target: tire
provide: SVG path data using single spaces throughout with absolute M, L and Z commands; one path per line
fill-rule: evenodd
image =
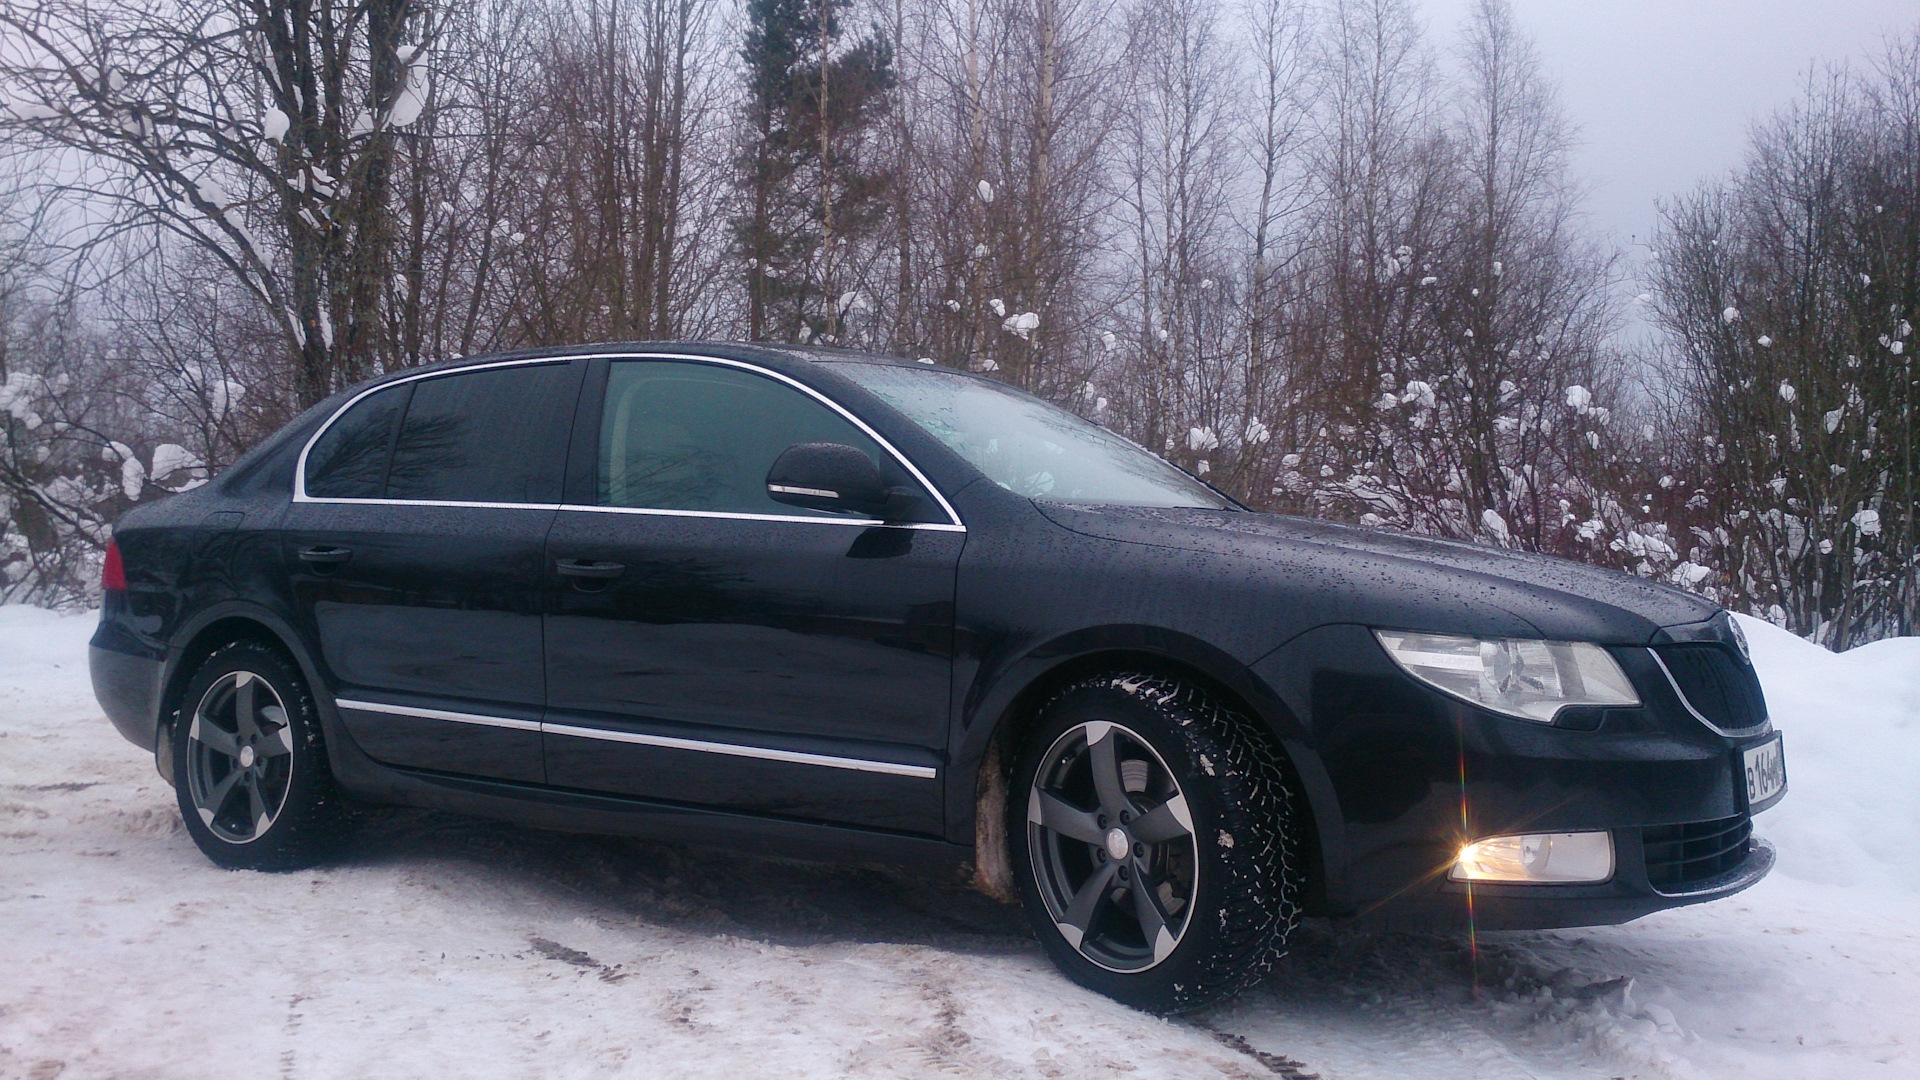
M 322 730 L 311 692 L 293 663 L 280 651 L 257 641 L 238 641 L 215 650 L 197 670 L 184 691 L 171 746 L 178 803 L 187 831 L 210 861 L 230 869 L 289 871 L 323 862 L 347 835 L 347 811 L 329 768 Z
M 1300 914 L 1303 846 L 1281 749 L 1252 723 L 1194 685 L 1158 674 L 1119 673 L 1081 681 L 1056 694 L 1042 709 L 1024 745 L 1009 788 L 1007 834 L 1022 903 L 1036 934 L 1054 962 L 1075 982 L 1132 1006 L 1161 1015 L 1189 1011 L 1237 993 L 1261 979 L 1284 953 Z

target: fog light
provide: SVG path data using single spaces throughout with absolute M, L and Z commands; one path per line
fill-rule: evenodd
M 1532 834 L 1487 838 L 1464 846 L 1449 876 L 1451 880 L 1512 884 L 1598 882 L 1606 881 L 1613 875 L 1614 855 L 1611 834 L 1605 831 L 1570 833 Z

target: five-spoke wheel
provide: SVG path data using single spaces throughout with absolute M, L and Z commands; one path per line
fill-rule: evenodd
M 295 869 L 323 859 L 345 835 L 346 814 L 328 766 L 317 710 L 302 675 L 286 654 L 260 641 L 238 641 L 217 649 L 204 660 L 183 691 L 171 748 L 179 805 L 190 835 L 209 858 L 226 867 L 271 870 Z
M 283 702 L 269 683 L 254 672 L 242 670 L 225 674 L 209 687 L 192 713 L 187 732 L 186 783 L 198 817 L 213 835 L 228 843 L 245 844 L 264 836 L 284 808 L 293 773 L 293 734 Z
M 1074 980 L 1119 1000 L 1160 1013 L 1193 1009 L 1252 984 L 1281 956 L 1299 912 L 1301 858 L 1288 771 L 1273 736 L 1200 687 L 1157 673 L 1124 673 L 1091 678 L 1061 690 L 1039 711 L 1010 780 L 1007 826 L 1014 872 L 1034 931 L 1057 964 Z
M 1048 750 L 1041 772 L 1029 790 L 1027 813 L 1028 846 L 1043 899 L 1059 933 L 1092 963 L 1113 971 L 1136 972 L 1164 961 L 1178 945 L 1190 918 L 1197 874 L 1192 820 L 1185 795 L 1165 763 L 1140 734 L 1110 721 L 1092 720 L 1065 730 Z

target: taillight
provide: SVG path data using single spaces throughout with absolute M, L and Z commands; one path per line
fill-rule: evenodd
M 105 553 L 103 564 L 101 581 L 103 589 L 110 591 L 125 591 L 128 587 L 121 556 L 116 542 L 110 542 Z

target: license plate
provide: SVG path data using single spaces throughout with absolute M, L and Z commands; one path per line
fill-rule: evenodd
M 1778 736 L 1766 743 L 1743 751 L 1742 762 L 1749 808 L 1759 806 L 1782 792 L 1786 785 L 1782 739 Z

